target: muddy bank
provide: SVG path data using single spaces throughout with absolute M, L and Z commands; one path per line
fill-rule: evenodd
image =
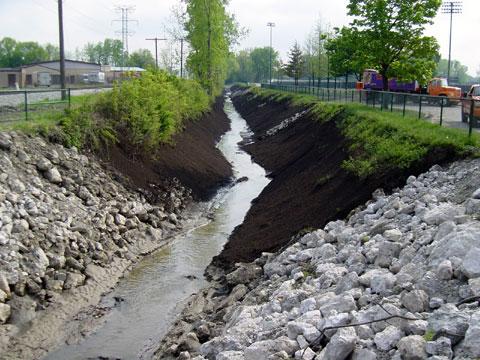
M 213 106 L 212 110 L 197 121 L 187 121 L 183 131 L 173 136 L 170 144 L 163 144 L 152 154 L 135 154 L 127 144 L 120 144 L 104 150 L 101 156 L 107 164 L 128 178 L 134 188 L 148 189 L 148 194 L 155 200 L 156 187 L 166 179 L 178 178 L 182 185 L 192 190 L 194 199 L 204 201 L 210 199 L 219 188 L 227 184 L 232 176 L 232 171 L 229 163 L 215 146 L 223 134 L 229 130 L 229 121 L 223 109 L 224 98 L 218 98 Z
M 263 252 L 274 252 L 289 242 L 292 236 L 304 230 L 322 227 L 329 221 L 345 217 L 351 210 L 370 199 L 372 192 L 378 188 L 383 188 L 387 191 L 404 184 L 408 175 L 416 175 L 436 164 L 441 164 L 452 160 L 452 154 L 447 150 L 430 155 L 406 170 L 394 170 L 374 175 L 362 180 L 342 168 L 342 163 L 347 157 L 348 144 L 337 126 L 338 117 L 323 123 L 318 122 L 305 108 L 290 106 L 287 102 L 267 101 L 247 92 L 232 98 L 236 109 L 247 121 L 254 134 L 254 142 L 243 147 L 252 155 L 254 160 L 266 169 L 273 180 L 255 201 L 243 224 L 235 230 L 221 254 L 214 261 L 215 265 L 228 268 L 236 262 L 251 262 Z

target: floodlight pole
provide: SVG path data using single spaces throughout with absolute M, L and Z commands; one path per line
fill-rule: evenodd
M 448 83 L 450 83 L 450 79 L 451 63 L 451 55 L 452 41 L 452 37 L 453 17 L 453 4 L 451 1 L 450 6 L 450 24 L 449 43 L 449 51 L 448 66 L 447 77 Z
M 462 2 L 460 1 L 451 1 L 443 3 L 442 12 L 445 14 L 450 14 L 450 23 L 449 46 L 449 53 L 448 62 L 447 79 L 450 84 L 451 62 L 452 39 L 453 18 L 453 14 L 460 14 L 462 11 Z
M 269 82 L 270 86 L 272 82 L 272 62 L 273 52 L 272 41 L 272 37 L 273 27 L 275 27 L 275 23 L 271 22 L 270 22 L 266 24 L 268 25 L 266 26 L 270 27 L 270 61 L 269 78 Z

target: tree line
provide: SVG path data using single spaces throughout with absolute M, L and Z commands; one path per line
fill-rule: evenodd
M 353 20 L 348 26 L 332 29 L 318 22 L 307 37 L 303 45 L 295 42 L 291 48 L 283 64 L 276 51 L 273 60 L 274 78 L 281 78 L 287 76 L 297 83 L 299 79 L 308 79 L 311 85 L 321 78 L 353 76 L 360 82 L 364 70 L 370 68 L 377 69 L 384 79 L 384 87 L 387 87 L 388 79 L 393 77 L 406 81 L 416 80 L 423 84 L 429 81 L 433 76 L 446 77 L 448 61 L 440 58 L 437 39 L 424 35 L 425 26 L 432 22 L 442 2 L 438 0 L 393 0 L 389 1 L 367 0 L 350 0 L 346 10 Z M 243 50 L 233 55 L 230 61 L 229 81 L 268 82 L 268 48 L 256 48 L 258 49 Z M 477 80 L 468 74 L 468 68 L 454 59 L 451 64 L 451 78 L 453 82 L 465 84 Z M 251 69 L 263 68 L 259 75 Z M 263 54 L 260 58 L 252 55 Z

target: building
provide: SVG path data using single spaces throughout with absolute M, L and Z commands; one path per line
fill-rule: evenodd
M 0 68 L 0 88 L 13 87 L 39 87 L 60 86 L 60 61 L 46 61 L 25 65 L 18 68 Z M 96 83 L 100 84 L 104 82 L 104 76 L 100 64 L 90 63 L 81 61 L 65 60 L 66 83 L 69 85 L 77 84 Z
M 102 70 L 105 74 L 105 79 L 107 83 L 111 84 L 117 80 L 121 80 L 123 78 L 127 75 L 129 76 L 132 75 L 138 77 L 141 73 L 146 71 L 145 69 L 138 67 L 121 67 L 106 65 L 102 66 Z

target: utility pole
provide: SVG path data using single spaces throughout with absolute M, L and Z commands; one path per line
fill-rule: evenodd
M 135 22 L 138 26 L 138 21 L 136 20 L 129 19 L 128 15 L 135 10 L 135 6 L 120 6 L 116 8 L 117 12 L 121 13 L 121 19 L 112 20 L 115 22 L 121 22 L 122 26 L 121 31 L 116 31 L 116 34 L 122 36 L 122 67 L 125 67 L 126 62 L 125 61 L 125 57 L 128 56 L 129 50 L 128 41 L 128 37 L 133 35 L 134 32 L 129 31 L 128 27 L 130 22 Z
M 155 43 L 155 52 L 156 66 L 157 71 L 159 67 L 158 62 L 158 41 L 165 41 L 168 39 L 164 38 L 160 38 L 154 37 L 156 38 L 148 38 L 145 40 L 150 41 L 154 41 Z
M 270 27 L 270 63 L 269 78 L 269 82 L 270 86 L 272 82 L 272 59 L 273 55 L 272 40 L 273 27 L 275 27 L 275 23 L 271 22 L 269 22 L 268 21 L 267 26 Z
M 442 3 L 442 13 L 445 14 L 449 14 L 450 16 L 450 26 L 449 47 L 448 68 L 447 75 L 447 79 L 450 84 L 451 61 L 452 38 L 453 13 L 454 14 L 461 14 L 462 12 L 462 1 L 451 1 L 447 2 Z
M 64 43 L 63 20 L 63 0 L 58 0 L 58 7 L 59 29 L 59 39 L 60 61 L 60 86 L 62 90 L 66 89 L 65 72 L 65 58 Z M 62 91 L 62 100 L 66 100 L 66 92 Z
M 180 38 L 181 45 L 180 62 L 180 77 L 183 78 L 183 60 L 184 42 L 185 38 Z

